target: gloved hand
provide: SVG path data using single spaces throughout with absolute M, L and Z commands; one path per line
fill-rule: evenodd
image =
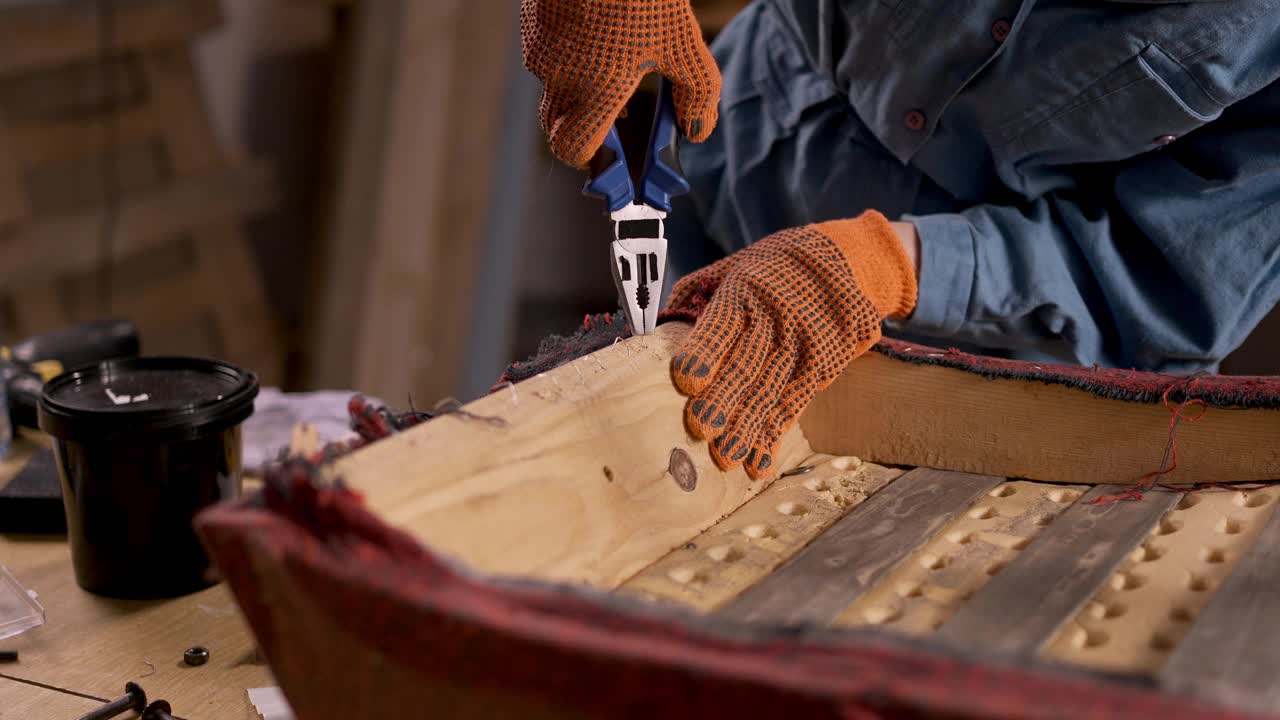
M 745 461 L 747 474 L 756 479 L 769 475 L 779 441 L 819 391 L 829 385 L 852 362 L 880 340 L 882 320 L 908 316 L 918 299 L 915 266 L 891 224 L 880 214 L 871 210 L 855 219 L 832 221 L 779 232 L 678 281 L 663 315 L 664 319 L 697 316 L 695 327 L 681 352 L 673 360 L 673 378 L 680 391 L 691 397 L 684 417 L 691 433 L 711 442 L 711 454 L 719 467 L 726 470 Z
M 704 41 L 688 0 L 522 0 L 521 19 L 523 53 L 526 67 L 545 84 L 540 109 L 542 127 L 548 134 L 553 155 L 574 167 L 585 168 L 603 142 L 609 130 L 646 73 L 657 70 L 671 81 L 679 128 L 686 137 L 697 142 L 707 139 L 717 122 L 721 75 Z

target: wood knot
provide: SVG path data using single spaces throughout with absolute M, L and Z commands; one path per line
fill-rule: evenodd
M 680 488 L 688 493 L 696 489 L 698 478 L 697 470 L 691 458 L 685 450 L 675 447 L 671 452 L 669 462 L 668 471 Z

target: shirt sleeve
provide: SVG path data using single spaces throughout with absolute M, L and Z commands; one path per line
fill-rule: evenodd
M 903 217 L 916 224 L 922 243 L 919 303 L 913 315 L 895 326 L 912 334 L 951 339 L 993 349 L 1022 350 L 1068 362 L 1180 372 L 1215 370 L 1221 359 L 1240 344 L 1280 298 L 1280 126 L 1280 82 L 1228 109 L 1216 121 L 1162 148 L 1118 164 L 1075 169 L 1079 181 L 1072 190 L 1050 194 L 1021 206 L 979 205 L 959 213 Z

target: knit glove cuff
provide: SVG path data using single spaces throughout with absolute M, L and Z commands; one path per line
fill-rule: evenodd
M 857 285 L 884 318 L 908 317 L 914 311 L 918 298 L 918 285 L 914 265 L 895 230 L 880 212 L 868 211 L 855 218 L 814 224 L 813 228 L 832 240 L 841 251 L 853 272 Z

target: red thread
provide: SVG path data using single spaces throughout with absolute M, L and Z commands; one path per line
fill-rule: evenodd
M 1184 382 L 1168 387 L 1162 395 L 1162 403 L 1171 413 L 1168 439 L 1160 468 L 1140 477 L 1135 485 L 1117 494 L 1095 498 L 1090 504 L 1101 504 L 1117 501 L 1141 501 L 1146 492 L 1156 488 L 1183 493 L 1209 489 L 1217 489 L 1231 491 L 1251 491 L 1280 485 L 1280 479 L 1247 483 L 1231 483 L 1205 482 L 1186 485 L 1172 485 L 1155 482 L 1157 477 L 1170 473 L 1177 467 L 1176 431 L 1181 421 L 1196 422 L 1203 418 L 1209 406 L 1201 399 L 1188 399 L 1171 408 L 1169 398 L 1172 391 L 1185 384 L 1189 388 L 1199 378 L 1193 377 Z M 1185 415 L 1185 411 L 1191 406 L 1200 406 L 1200 412 L 1193 416 Z
M 1101 496 L 1092 500 L 1090 504 L 1097 505 L 1117 501 L 1141 501 L 1145 493 L 1157 486 L 1156 478 L 1171 472 L 1177 467 L 1177 452 L 1176 435 L 1178 426 L 1182 421 L 1197 422 L 1203 418 L 1208 409 L 1206 403 L 1200 399 L 1187 399 L 1171 408 L 1169 398 L 1170 394 L 1179 385 L 1170 385 L 1162 395 L 1162 405 L 1171 411 L 1167 441 L 1163 457 L 1159 468 L 1140 477 L 1135 485 L 1117 494 Z M 1158 486 L 1184 492 L 1199 486 L 1187 487 L 1160 485 Z M 1186 409 L 1197 406 L 1201 409 L 1198 414 L 1191 416 L 1185 414 Z M 1195 377 L 1185 383 L 1189 386 L 1195 382 Z

